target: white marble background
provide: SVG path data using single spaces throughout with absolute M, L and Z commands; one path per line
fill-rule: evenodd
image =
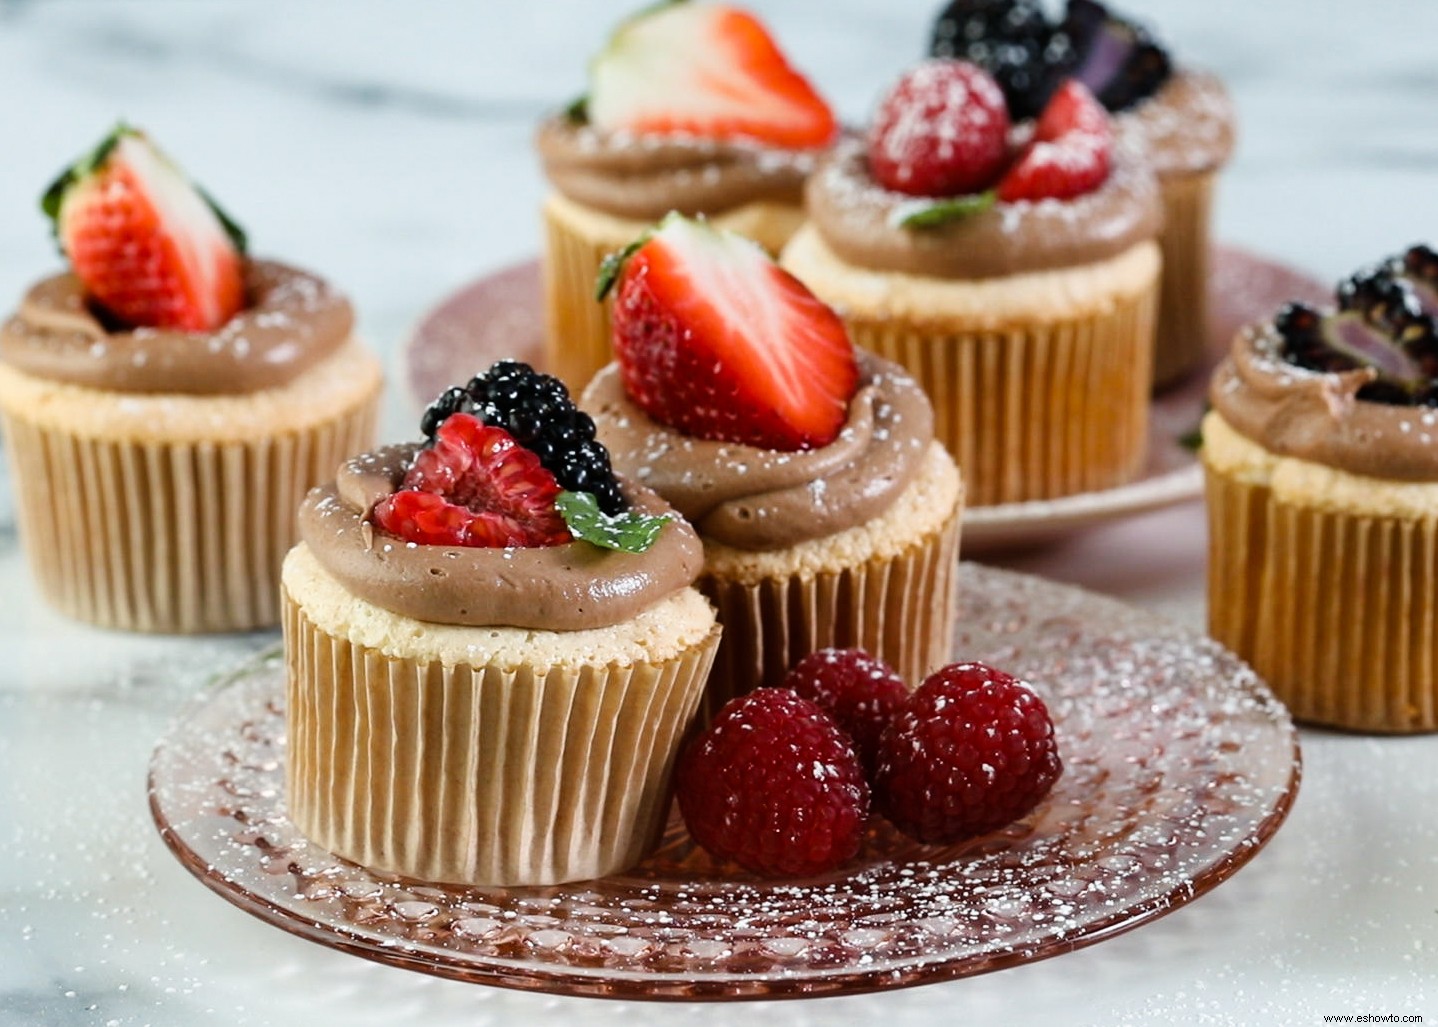
M 956 1020 L 1012 1024 L 1318 1024 L 1324 1014 L 1438 1014 L 1438 738 L 1366 739 L 1306 730 L 1304 789 L 1288 826 L 1253 864 L 1211 896 L 1147 928 L 1077 954 L 987 977 L 886 995 L 762 1006 L 635 1005 L 533 996 L 433 980 L 327 951 L 260 924 L 202 889 L 166 854 L 149 824 L 142 781 L 149 751 L 178 704 L 212 673 L 271 636 L 199 642 L 125 638 L 68 625 L 37 604 L 10 530 L 0 533 L 0 1024 L 480 1024 L 510 1020 L 722 1024 L 776 1014 L 796 1024 Z M 540 183 L 527 144 L 539 113 L 581 91 L 584 60 L 629 3 L 208 0 L 0 0 L 0 297 L 11 297 L 58 263 L 35 199 L 57 170 L 121 115 L 147 127 L 247 226 L 256 250 L 319 269 L 353 293 L 367 335 L 392 363 L 408 327 L 434 300 L 480 273 L 535 254 Z M 1414 240 L 1438 240 L 1438 9 L 1434 0 L 1132 0 L 1190 60 L 1223 73 L 1244 118 L 1241 150 L 1224 183 L 1218 217 L 1220 236 L 1332 277 Z M 862 120 L 874 96 L 921 47 L 935 4 L 918 0 L 751 0 L 849 119 Z M 1202 513 L 1193 505 L 1100 531 L 1013 563 L 1080 581 L 1201 623 Z M 410 411 L 393 400 L 386 434 L 409 435 Z

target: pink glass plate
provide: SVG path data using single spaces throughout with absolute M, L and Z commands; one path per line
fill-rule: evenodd
M 1093 524 L 1198 498 L 1203 484 L 1196 457 L 1180 440 L 1196 428 L 1203 410 L 1208 378 L 1241 324 L 1269 315 L 1288 299 L 1327 303 L 1332 291 L 1316 280 L 1271 259 L 1230 247 L 1217 247 L 1209 285 L 1210 349 L 1208 362 L 1183 382 L 1156 396 L 1151 414 L 1149 461 L 1139 480 L 1116 488 L 1052 500 L 969 508 L 965 513 L 963 545 L 966 553 L 1038 542 Z M 539 262 L 531 261 L 483 277 L 447 297 L 421 319 L 407 345 L 403 363 L 409 397 L 421 408 L 449 386 L 462 382 L 500 357 L 513 357 L 543 366 L 543 324 Z
M 1072 951 L 1148 922 L 1202 895 L 1244 866 L 1282 824 L 1300 780 L 1297 738 L 1286 711 L 1243 663 L 1212 641 L 1109 599 L 1023 575 L 965 564 L 957 654 L 1014 669 L 1036 683 L 1053 711 L 1066 770 L 1054 791 L 1033 815 L 1003 831 L 958 847 L 921 846 L 876 823 L 858 859 L 842 872 L 810 880 L 763 881 L 714 863 L 694 848 L 676 817 L 658 853 L 626 875 L 547 888 L 458 888 L 399 879 L 346 862 L 307 842 L 285 818 L 283 666 L 274 652 L 230 676 L 186 713 L 153 754 L 150 805 L 163 838 L 192 874 L 238 907 L 301 937 L 378 961 L 447 977 L 523 989 L 618 998 L 727 999 L 851 993 L 907 986 L 987 972 Z

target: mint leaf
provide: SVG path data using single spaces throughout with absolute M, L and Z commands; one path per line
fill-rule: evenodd
M 891 221 L 899 227 L 917 229 L 936 227 L 981 213 L 992 208 L 996 201 L 996 193 L 991 190 L 980 193 L 939 200 L 920 200 L 903 203 L 895 208 Z
M 567 121 L 576 125 L 583 125 L 588 123 L 588 104 L 589 98 L 587 94 L 582 94 L 564 108 L 563 114 Z
M 595 495 L 585 492 L 562 491 L 556 500 L 556 505 L 573 536 L 601 547 L 631 553 L 643 553 L 653 545 L 665 524 L 672 518 L 668 515 L 652 516 L 631 512 L 615 515 L 606 514 L 600 509 Z

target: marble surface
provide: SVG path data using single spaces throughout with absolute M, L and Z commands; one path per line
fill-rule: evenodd
M 213 675 L 274 636 L 187 640 L 121 637 L 68 624 L 38 602 L 19 553 L 6 506 L 0 555 L 0 1024 L 197 1025 L 549 1022 L 722 1024 L 773 1014 L 798 1024 L 965 1019 L 1012 1024 L 1308 1024 L 1331 1014 L 1438 1015 L 1438 811 L 1433 804 L 1438 738 L 1378 739 L 1304 730 L 1305 782 L 1290 822 L 1255 862 L 1211 895 L 1155 924 L 1079 953 L 981 978 L 883 995 L 798 1002 L 776 1007 L 622 1004 L 529 995 L 435 980 L 352 958 L 285 935 L 232 908 L 192 880 L 161 846 L 145 809 L 144 772 L 151 746 L 179 707 Z M 13 297 L 58 259 L 33 202 L 48 179 L 120 114 L 148 128 L 246 224 L 257 251 L 321 269 L 355 296 L 365 332 L 392 367 L 410 324 L 439 297 L 478 274 L 534 254 L 541 186 L 527 144 L 537 115 L 581 90 L 583 63 L 622 5 L 560 0 L 529 4 L 128 0 L 100 3 L 0 0 L 0 296 Z M 1243 145 L 1224 182 L 1217 219 L 1221 236 L 1333 277 L 1416 239 L 1438 239 L 1438 5 L 1431 1 L 1133 0 L 1189 58 L 1226 76 L 1244 119 Z M 1202 621 L 1202 508 L 1193 504 L 1099 529 L 1005 563 L 1118 595 L 1198 626 Z M 755 0 L 799 60 L 855 121 L 925 37 L 927 2 Z M 406 435 L 413 411 L 392 398 L 384 434 Z

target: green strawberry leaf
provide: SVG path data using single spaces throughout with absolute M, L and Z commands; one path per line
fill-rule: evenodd
M 589 98 L 587 94 L 581 94 L 563 109 L 563 115 L 568 122 L 575 125 L 583 125 L 588 123 L 588 102 Z
M 647 551 L 655 542 L 665 524 L 672 518 L 668 515 L 652 516 L 631 512 L 615 515 L 606 514 L 600 509 L 595 495 L 585 492 L 562 491 L 556 500 L 556 506 L 574 537 L 601 547 L 635 554 Z
M 957 220 L 967 218 L 991 209 L 996 201 L 996 194 L 992 189 L 985 192 L 938 200 L 916 200 L 901 204 L 895 209 L 891 220 L 899 227 L 913 229 L 923 229 L 941 226 Z
M 212 210 L 238 251 L 242 255 L 247 254 L 247 235 L 243 228 L 227 214 L 225 210 L 203 189 L 195 185 L 196 191 Z

